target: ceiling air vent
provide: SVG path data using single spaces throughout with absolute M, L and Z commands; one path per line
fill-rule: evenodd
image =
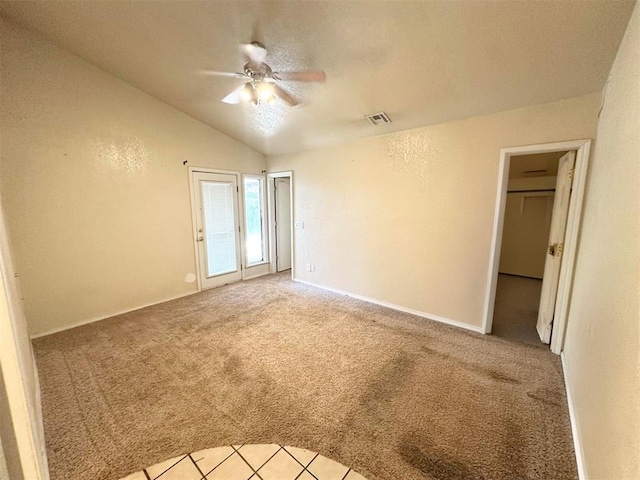
M 391 123 L 391 121 L 387 114 L 383 112 L 373 114 L 365 116 L 373 126 L 376 126 Z

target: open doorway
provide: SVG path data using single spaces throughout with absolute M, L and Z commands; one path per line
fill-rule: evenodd
M 570 152 L 563 151 L 512 156 L 510 164 L 499 265 L 492 333 L 497 336 L 540 346 L 542 342 L 536 329 L 540 308 L 540 302 L 554 208 L 561 208 L 560 202 L 554 203 L 560 159 Z M 546 274 L 553 275 L 551 270 Z
M 499 174 L 496 208 L 484 316 L 484 333 L 494 333 L 530 343 L 550 343 L 554 354 L 562 351 L 575 258 L 580 216 L 584 192 L 590 145 L 590 140 L 573 141 L 502 149 Z
M 293 183 L 292 172 L 280 172 L 268 174 L 269 200 L 270 234 L 271 257 L 270 266 L 271 273 L 290 271 L 292 278 L 294 277 L 294 270 L 295 266 L 294 259 L 293 218 Z
M 289 177 L 280 177 L 274 179 L 274 205 L 275 225 L 276 271 L 280 272 L 291 269 L 291 182 Z

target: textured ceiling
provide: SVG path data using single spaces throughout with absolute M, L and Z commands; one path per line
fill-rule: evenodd
M 0 11 L 5 18 L 40 33 L 51 41 L 188 114 L 266 154 L 290 152 L 364 136 L 369 136 L 563 99 L 602 89 L 635 2 L 631 1 L 482 1 L 376 2 L 342 1 L 320 2 L 121 1 L 35 2 L 2 0 Z M 226 105 L 219 101 L 242 80 L 200 75 L 202 69 L 239 71 L 243 64 L 236 45 L 256 40 L 263 42 L 269 51 L 267 61 L 276 70 L 322 68 L 329 78 L 325 84 L 304 85 L 287 82 L 284 86 L 307 103 L 294 109 L 279 101 L 270 105 Z M 363 115 L 385 110 L 394 123 L 371 128 Z

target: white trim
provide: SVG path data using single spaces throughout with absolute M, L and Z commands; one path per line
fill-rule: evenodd
M 203 167 L 192 167 L 188 167 L 188 171 L 190 175 L 194 172 L 205 173 L 225 174 L 232 175 L 241 175 L 240 171 L 227 170 Z
M 504 148 L 500 149 L 500 160 L 490 257 L 483 314 L 483 333 L 490 333 L 492 327 L 502 234 L 506 201 L 509 166 L 511 157 L 517 155 L 543 153 L 576 150 L 576 161 L 563 254 L 554 319 L 554 328 L 551 349 L 554 353 L 558 354 L 562 351 L 566 326 L 577 246 L 577 242 L 586 181 L 591 140 L 580 140 Z
M 18 293 L 19 289 L 9 247 L 8 237 L 3 208 L 0 203 L 0 370 L 4 385 L 8 410 L 2 412 L 2 421 L 8 421 L 7 430 L 13 434 L 19 462 L 19 470 L 14 473 L 20 477 L 36 480 L 49 480 L 49 474 L 40 399 L 40 385 L 33 352 L 28 337 L 26 319 Z
M 268 260 L 262 260 L 264 261 L 254 263 L 244 267 L 248 269 L 270 264 L 270 261 Z
M 19 459 L 21 472 L 25 478 L 31 478 L 39 480 L 49 479 L 49 473 L 47 469 L 46 452 L 43 442 L 44 438 L 39 435 L 43 430 L 41 419 L 37 418 L 32 408 L 36 408 L 40 411 L 38 406 L 32 405 L 32 401 L 39 401 L 40 398 L 30 398 L 26 375 L 23 368 L 35 368 L 35 364 L 27 366 L 22 366 L 18 335 L 13 317 L 15 313 L 11 311 L 10 296 L 7 291 L 8 286 L 2 282 L 0 295 L 6 296 L 6 302 L 0 301 L 0 335 L 3 340 L 0 352 L 0 366 L 6 389 L 6 399 L 9 407 L 6 412 L 2 412 L 3 417 L 8 417 L 12 424 L 7 427 L 12 430 Z M 38 382 L 36 379 L 36 397 L 40 395 Z M 29 360 L 33 359 L 30 351 Z
M 243 280 L 248 280 L 271 274 L 269 267 L 269 263 L 263 263 L 251 266 L 244 269 L 243 274 L 244 272 Z
M 276 256 L 276 244 L 275 239 L 276 235 L 275 228 L 275 219 L 274 208 L 275 204 L 274 191 L 274 183 L 276 178 L 290 178 L 290 209 L 291 231 L 291 269 L 292 279 L 295 279 L 296 272 L 295 255 L 295 247 L 294 210 L 295 188 L 294 184 L 293 171 L 286 171 L 282 172 L 273 172 L 267 174 L 267 198 L 269 226 L 269 243 L 270 273 L 277 273 Z
M 573 399 L 567 379 L 567 367 L 564 352 L 560 354 L 567 399 L 568 408 L 571 426 L 574 449 L 577 464 L 578 476 L 580 480 L 586 480 L 587 478 L 584 461 L 584 452 L 583 452 L 581 439 L 577 422 Z
M 196 273 L 196 287 L 198 292 L 202 291 L 200 275 L 200 267 L 198 246 L 195 240 L 197 231 L 197 204 L 194 181 L 193 180 L 193 175 L 194 171 L 200 171 L 194 167 L 188 167 L 188 178 L 192 226 L 192 237 L 194 256 L 194 265 Z
M 269 263 L 269 246 L 267 200 L 266 200 L 268 185 L 265 175 L 261 174 L 242 174 L 240 192 L 241 192 L 242 210 L 240 213 L 242 217 L 243 233 L 243 263 L 244 267 L 243 274 L 243 279 L 251 278 L 246 275 L 247 269 Z M 247 224 L 245 200 L 245 179 L 249 179 L 260 180 L 260 187 L 262 191 L 261 200 L 262 230 L 263 239 L 262 243 L 263 253 L 263 260 L 253 263 L 249 263 L 246 250 L 248 230 Z
M 188 167 L 188 176 L 191 207 L 192 227 L 192 237 L 196 272 L 197 292 L 203 291 L 203 282 L 201 268 L 199 247 L 197 239 L 198 235 L 198 211 L 199 207 L 197 199 L 196 187 L 194 181 L 194 173 L 207 173 L 228 175 L 232 175 L 236 177 L 236 185 L 238 188 L 236 194 L 236 202 L 238 211 L 236 212 L 238 225 L 240 228 L 239 236 L 240 244 L 240 268 L 241 280 L 244 279 L 244 260 L 245 254 L 244 250 L 243 227 L 240 217 L 244 210 L 243 197 L 240 193 L 240 187 L 242 176 L 241 172 L 235 171 L 202 167 Z
M 281 172 L 272 172 L 267 174 L 268 177 L 273 178 L 277 178 L 290 177 L 293 175 L 293 171 L 283 171 Z
M 490 256 L 483 317 L 483 333 L 487 334 L 491 332 L 495 303 L 497 280 L 502 239 L 502 235 L 507 195 L 508 179 L 510 163 L 503 148 L 500 153 L 500 160 L 497 190 L 496 205 L 493 222 L 494 227 L 490 252 Z
M 129 309 L 119 311 L 103 316 L 95 317 L 63 327 L 57 328 L 30 335 L 31 340 L 38 338 L 68 330 L 81 326 L 107 319 L 120 315 L 128 313 L 167 302 L 199 293 L 201 292 L 190 292 L 169 297 L 159 301 L 146 304 Z
M 363 301 L 421 317 L 430 320 L 479 333 L 484 333 L 482 327 L 475 326 L 424 312 L 415 310 L 394 304 L 378 300 L 368 297 L 329 287 L 318 284 L 297 278 L 293 278 L 294 281 L 300 283 L 350 297 Z

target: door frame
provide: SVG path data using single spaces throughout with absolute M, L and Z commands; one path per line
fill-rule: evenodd
M 264 173 L 259 174 L 243 173 L 241 175 L 242 182 L 240 186 L 240 198 L 242 209 L 240 213 L 243 232 L 241 239 L 243 258 L 242 281 L 269 274 L 270 272 L 270 257 L 269 218 L 267 195 L 269 187 L 267 179 Z M 246 235 L 248 231 L 246 219 L 246 214 L 244 202 L 245 196 L 244 178 L 260 178 L 263 182 L 263 211 L 264 219 L 263 233 L 265 236 L 264 248 L 265 246 L 265 260 L 250 265 L 246 256 L 246 249 L 247 242 Z
M 291 232 L 291 272 L 292 278 L 296 278 L 295 271 L 295 259 L 294 208 L 294 180 L 292 171 L 285 171 L 283 172 L 275 172 L 267 174 L 269 222 L 269 247 L 270 273 L 277 273 L 276 255 L 275 204 L 275 198 L 274 191 L 276 178 L 290 178 L 290 210 Z
M 557 293 L 551 347 L 553 353 L 560 354 L 563 349 L 577 249 L 578 236 L 583 205 L 591 143 L 590 139 L 501 148 L 500 158 L 491 247 L 483 315 L 483 330 L 485 334 L 491 333 L 493 319 L 505 210 L 511 156 L 576 150 L 576 157 L 563 254 Z
M 191 207 L 192 235 L 196 273 L 197 289 L 198 293 L 202 291 L 202 282 L 200 264 L 200 257 L 199 248 L 197 240 L 197 222 L 198 208 L 196 192 L 196 186 L 193 179 L 193 173 L 209 173 L 231 175 L 235 176 L 238 188 L 237 194 L 238 216 L 238 225 L 243 230 L 243 225 L 241 221 L 241 216 L 244 211 L 243 199 L 239 191 L 241 179 L 241 173 L 238 171 L 233 171 L 200 167 L 188 167 L 190 197 Z M 240 231 L 240 259 L 241 279 L 244 279 L 245 242 L 243 240 L 244 231 Z
M 8 438 L 3 439 L 6 443 L 0 447 L 5 449 L 3 454 L 14 453 L 16 458 L 7 458 L 7 466 L 10 473 L 22 474 L 25 479 L 48 480 L 49 476 L 42 410 L 41 391 L 36 362 L 27 328 L 27 324 L 20 298 L 18 280 L 9 246 L 9 238 L 3 207 L 0 201 L 0 389 L 7 407 L 0 420 L 11 422 L 6 426 Z

